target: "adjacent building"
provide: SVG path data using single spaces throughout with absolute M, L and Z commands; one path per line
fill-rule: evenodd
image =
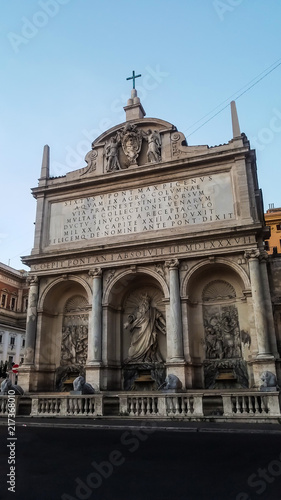
M 12 363 L 21 364 L 23 361 L 25 345 L 26 311 L 27 311 L 28 295 L 27 272 L 16 270 L 0 262 L 0 361 Z
M 266 225 L 270 227 L 270 237 L 265 242 L 265 247 L 266 251 L 270 254 L 281 254 L 281 207 L 277 208 L 274 208 L 274 205 L 270 205 L 269 209 L 265 212 L 265 221 Z

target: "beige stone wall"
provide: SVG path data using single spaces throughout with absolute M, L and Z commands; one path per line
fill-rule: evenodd
M 153 307 L 165 317 L 167 333 L 158 335 L 159 351 L 164 361 L 166 373 L 175 373 L 186 388 L 203 388 L 206 383 L 206 359 L 212 363 L 232 359 L 245 365 L 250 386 L 258 387 L 261 369 L 275 370 L 275 361 L 268 348 L 268 329 L 272 329 L 270 311 L 266 304 L 271 300 L 264 286 L 266 275 L 261 275 L 264 226 L 255 170 L 255 156 L 244 135 L 234 139 L 227 144 L 210 148 L 206 146 L 187 146 L 183 135 L 170 124 L 161 120 L 143 118 L 134 121 L 130 134 L 144 138 L 139 154 L 130 162 L 131 150 L 121 149 L 122 138 L 130 130 L 123 124 L 114 127 L 97 139 L 86 157 L 88 166 L 59 178 L 49 179 L 46 150 L 38 188 L 32 190 L 38 202 L 34 246 L 31 256 L 24 258 L 35 278 L 33 287 L 38 295 L 37 311 L 29 311 L 29 316 L 37 321 L 35 335 L 34 322 L 29 321 L 29 355 L 23 377 L 28 386 L 32 377 L 33 390 L 53 389 L 62 358 L 61 349 L 66 304 L 74 297 L 83 297 L 88 308 L 88 355 L 85 367 L 88 381 L 95 383 L 103 390 L 122 389 L 123 365 L 130 347 L 131 337 L 124 325 L 128 316 L 136 311 L 142 295 L 147 293 Z M 148 134 L 151 127 L 161 138 L 161 157 L 153 161 L 148 156 Z M 231 291 L 230 296 L 205 297 L 204 292 L 209 285 L 218 282 Z M 207 337 L 208 332 L 215 339 L 214 314 L 224 326 L 224 341 L 217 332 L 217 355 Z M 110 145 L 118 143 L 119 155 L 110 168 L 107 152 Z M 279 292 L 277 264 L 273 264 L 273 286 L 276 296 Z

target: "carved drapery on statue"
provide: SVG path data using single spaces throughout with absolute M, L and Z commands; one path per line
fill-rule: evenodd
M 158 342 L 158 335 L 166 335 L 166 323 L 164 315 L 157 306 L 160 298 L 157 294 L 149 294 L 146 292 L 141 292 L 128 298 L 127 309 L 129 313 L 127 316 L 127 320 L 124 325 L 124 331 L 131 333 L 131 341 L 127 357 L 124 363 L 155 363 L 163 361 L 160 352 Z
M 111 137 L 110 141 L 105 145 L 106 170 L 108 172 L 116 171 L 121 169 L 119 158 L 118 150 L 120 145 L 120 140 L 119 135 L 116 135 L 116 137 Z
M 237 308 L 235 304 L 236 294 L 234 289 L 231 284 L 222 280 L 217 280 L 208 284 L 203 291 L 202 297 L 203 301 L 204 338 L 205 356 L 204 368 L 205 378 L 205 386 L 208 388 L 216 388 L 220 387 L 229 388 L 234 386 L 239 387 L 247 387 L 248 383 L 248 379 L 246 365 L 242 359 L 241 338 Z
M 133 313 L 128 316 L 128 320 L 123 327 L 131 332 L 131 344 L 128 353 L 128 357 L 125 361 L 125 363 L 149 362 L 163 362 L 158 345 L 158 333 L 166 334 L 166 324 L 165 319 L 161 312 L 152 305 L 151 297 L 147 293 L 140 295 L 140 300 L 138 308 Z
M 90 172 L 94 172 L 96 169 L 96 162 L 98 154 L 96 150 L 94 148 L 94 143 L 92 143 L 92 150 L 87 153 L 85 157 L 85 160 L 88 165 L 87 164 L 87 168 L 85 168 L 82 175 L 89 174 Z
M 165 307 L 162 301 L 162 293 L 155 287 L 143 287 L 130 294 L 124 304 L 124 356 L 125 360 L 123 364 L 123 386 L 124 390 L 134 390 L 138 391 L 149 390 L 157 390 L 164 382 L 166 375 L 165 365 L 163 359 L 166 359 L 166 324 L 164 312 Z
M 155 130 L 148 129 L 147 133 L 143 133 L 144 138 L 146 139 L 148 143 L 147 158 L 148 162 L 150 162 L 157 163 L 161 161 L 161 138 L 159 132 Z
M 88 305 L 86 299 L 82 296 L 75 296 L 68 300 L 65 307 L 64 312 L 62 335 L 61 354 L 61 358 L 60 362 L 61 366 L 74 365 L 85 365 L 87 357 L 88 343 Z

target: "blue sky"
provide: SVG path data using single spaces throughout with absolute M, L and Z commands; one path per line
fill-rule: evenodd
M 258 80 L 265 70 L 281 62 L 281 3 L 274 0 L 145 0 L 141 2 L 130 0 L 39 0 L 11 0 L 1 4 L 1 114 L 0 127 L 1 209 L 0 232 L 0 261 L 17 268 L 24 268 L 19 256 L 29 254 L 32 247 L 36 204 L 30 193 L 30 188 L 36 186 L 40 171 L 43 146 L 49 144 L 51 151 L 51 175 L 57 176 L 85 165 L 84 156 L 90 149 L 91 141 L 106 129 L 123 121 L 125 116 L 122 108 L 130 95 L 131 83 L 125 80 L 133 70 L 143 75 L 137 82 L 138 93 L 148 116 L 157 117 L 171 122 L 187 136 L 188 143 L 215 145 L 231 140 L 231 123 L 229 106 L 202 127 L 204 122 L 240 94 L 241 89 Z M 280 173 L 281 161 L 281 65 L 273 71 L 237 100 L 237 106 L 241 130 L 246 133 L 257 153 L 259 183 L 263 191 L 265 208 L 271 203 L 281 207 Z

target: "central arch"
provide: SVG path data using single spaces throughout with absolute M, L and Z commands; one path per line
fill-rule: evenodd
M 144 267 L 140 267 L 142 268 L 122 270 L 114 277 L 105 289 L 103 303 L 103 362 L 108 366 L 107 375 L 107 388 L 123 388 L 124 384 L 122 370 L 127 360 L 132 338 L 132 332 L 124 326 L 129 321 L 127 317 L 137 315 L 137 310 L 142 296 L 147 294 L 151 307 L 159 312 L 159 316 L 166 317 L 166 309 L 165 298 L 169 295 L 169 290 L 165 279 L 156 272 Z M 157 339 L 157 348 L 159 348 L 159 358 L 166 359 L 166 340 L 165 336 L 160 335 Z

